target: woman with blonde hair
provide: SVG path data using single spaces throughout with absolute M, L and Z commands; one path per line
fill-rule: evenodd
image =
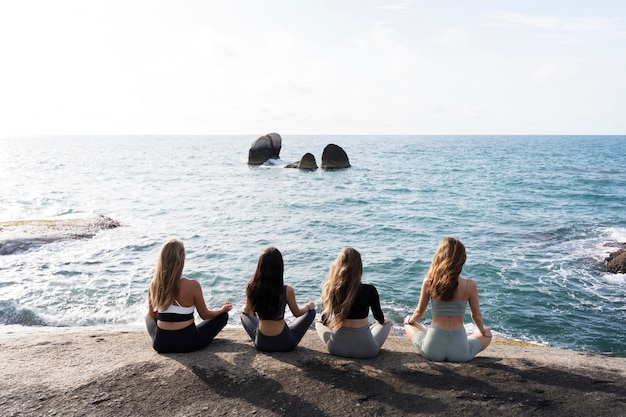
M 150 335 L 153 341 L 153 348 L 160 353 L 178 353 L 195 351 L 208 345 L 227 323 L 228 313 L 232 308 L 231 302 L 226 301 L 221 309 L 211 310 L 206 306 L 200 284 L 194 280 L 183 277 L 182 273 L 185 260 L 185 250 L 183 242 L 178 239 L 171 239 L 162 246 L 158 258 L 155 272 L 148 291 L 148 312 L 146 318 L 146 324 Z M 198 312 L 203 321 L 196 326 L 194 318 L 194 311 Z
M 301 308 L 296 302 L 295 293 L 292 287 L 284 284 L 284 264 L 281 252 L 276 247 L 269 247 L 263 251 L 258 260 L 257 267 L 246 288 L 246 303 L 240 317 L 243 326 L 257 350 L 269 352 L 283 352 L 295 349 L 315 318 L 315 304 L 311 301 Z M 284 319 L 285 311 L 287 304 L 295 319 L 288 326 Z
M 370 358 L 376 356 L 391 330 L 391 323 L 389 319 L 385 319 L 380 304 L 378 292 L 373 285 L 361 283 L 362 269 L 362 262 L 360 253 L 353 248 L 349 247 L 342 250 L 335 261 L 331 264 L 329 276 L 323 285 L 322 294 L 323 309 L 321 322 L 316 322 L 316 329 L 319 336 L 326 345 L 330 353 L 337 356 L 357 358 Z M 370 308 L 376 321 L 370 327 L 368 318 Z
M 465 247 L 457 238 L 449 237 L 442 240 L 439 245 L 423 283 L 418 304 L 413 314 L 405 318 L 404 325 L 407 336 L 413 343 L 422 357 L 432 360 L 461 362 L 471 360 L 479 352 L 483 350 L 490 344 L 492 336 L 490 328 L 484 326 L 479 305 L 478 288 L 474 281 L 460 276 L 466 257 Z M 469 301 L 471 317 L 479 331 L 468 337 L 464 327 L 464 315 Z M 428 330 L 419 321 L 426 312 L 429 301 L 431 299 L 432 323 Z

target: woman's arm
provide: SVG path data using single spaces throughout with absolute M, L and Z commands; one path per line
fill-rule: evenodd
M 232 309 L 232 304 L 227 300 L 220 309 L 210 310 L 206 305 L 203 295 L 202 289 L 200 285 L 197 281 L 193 280 L 189 280 L 191 285 L 192 293 L 193 291 L 194 304 L 198 313 L 203 320 L 211 319 L 219 315 Z
M 303 315 L 308 313 L 308 311 L 315 309 L 315 304 L 311 301 L 303 307 L 299 307 L 296 302 L 295 293 L 294 289 L 290 286 L 286 286 L 286 293 L 287 303 L 292 313 L 295 317 L 299 317 Z
M 157 311 L 152 307 L 150 299 L 150 289 L 148 292 L 148 309 L 147 316 L 153 319 L 157 319 Z
M 241 312 L 254 317 L 255 313 L 253 310 L 254 309 L 249 310 L 247 309 L 248 305 L 248 300 L 247 297 L 244 305 L 241 310 Z
M 372 289 L 370 297 L 371 297 L 370 303 L 370 307 L 373 315 L 376 320 L 381 324 L 382 324 L 390 320 L 384 318 L 384 314 L 381 309 L 379 295 L 377 289 L 373 285 L 369 285 Z
M 491 330 L 489 327 L 485 327 L 482 319 L 482 315 L 480 309 L 478 293 L 477 284 L 472 279 L 467 279 L 468 283 L 468 291 L 470 294 L 469 302 L 470 306 L 471 318 L 481 334 L 490 337 L 491 335 Z
M 419 301 L 411 317 L 407 320 L 405 320 L 404 324 L 409 324 L 413 325 L 415 322 L 420 320 L 424 315 L 428 306 L 428 303 L 430 299 L 428 287 L 426 280 L 424 280 L 421 291 Z

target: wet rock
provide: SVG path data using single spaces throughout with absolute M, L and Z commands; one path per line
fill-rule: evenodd
M 256 139 L 252 144 L 249 150 L 248 163 L 250 165 L 262 165 L 269 159 L 279 159 L 280 152 L 282 144 L 282 139 L 280 135 L 276 133 L 269 133 Z
M 346 153 L 340 146 L 333 144 L 329 144 L 323 149 L 321 168 L 329 170 L 336 169 L 341 169 L 351 167 L 348 157 Z
M 318 167 L 314 156 L 310 153 L 306 153 L 300 160 L 294 163 L 284 166 L 287 168 L 296 168 L 306 170 L 316 170 Z
M 50 243 L 72 239 L 90 239 L 99 231 L 112 229 L 120 227 L 120 222 L 104 215 L 99 215 L 95 217 L 80 218 L 42 219 L 35 219 L 0 222 L 0 255 L 6 255 L 38 248 Z
M 301 169 L 307 169 L 314 170 L 318 168 L 314 155 L 310 153 L 306 153 L 301 159 L 298 164 L 298 168 Z
M 610 253 L 608 257 L 605 260 L 608 271 L 615 274 L 622 274 L 626 273 L 626 249 L 621 249 L 614 252 Z

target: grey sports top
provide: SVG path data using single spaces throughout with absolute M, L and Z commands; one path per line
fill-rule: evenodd
M 464 316 L 467 304 L 467 300 L 463 300 L 443 301 L 432 298 L 432 314 L 442 316 Z M 463 297 L 464 297 L 467 290 L 468 282 L 466 279 L 466 285 L 464 290 Z
M 442 301 L 432 298 L 432 314 L 442 316 L 464 316 L 467 304 L 467 300 L 446 301 Z

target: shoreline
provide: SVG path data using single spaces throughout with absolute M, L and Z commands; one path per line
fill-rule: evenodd
M 114 325 L 103 324 L 87 326 L 27 326 L 14 324 L 0 326 L 1 334 L 10 335 L 33 335 L 45 333 L 50 334 L 60 333 L 61 334 L 78 332 L 146 332 L 145 324 L 139 322 L 135 325 L 127 324 L 112 324 Z M 497 345 L 503 345 L 532 348 L 543 348 L 575 353 L 597 355 L 603 357 L 626 358 L 626 356 L 622 356 L 614 353 L 606 352 L 593 352 L 561 347 L 557 347 L 531 342 L 507 338 L 494 331 L 494 337 L 490 346 Z M 404 339 L 406 337 L 403 328 L 395 326 L 391 329 L 389 337 Z M 225 329 L 238 331 L 244 328 L 240 325 L 227 324 Z M 315 333 L 313 329 L 310 330 Z
M 588 415 L 619 416 L 626 408 L 626 358 L 607 356 L 497 340 L 473 360 L 465 363 L 431 362 L 421 358 L 406 337 L 388 337 L 378 357 L 370 359 L 351 359 L 330 356 L 314 331 L 309 331 L 295 351 L 283 353 L 263 353 L 255 350 L 243 329 L 227 327 L 208 348 L 193 353 L 160 355 L 152 349 L 150 339 L 144 329 L 68 329 L 61 331 L 2 334 L 0 341 L 0 360 L 4 364 L 0 381 L 0 414 L 9 416 L 56 415 L 95 415 L 108 417 L 123 415 L 254 416 L 400 416 L 421 414 L 444 415 L 517 416 L 524 415 L 576 416 Z

